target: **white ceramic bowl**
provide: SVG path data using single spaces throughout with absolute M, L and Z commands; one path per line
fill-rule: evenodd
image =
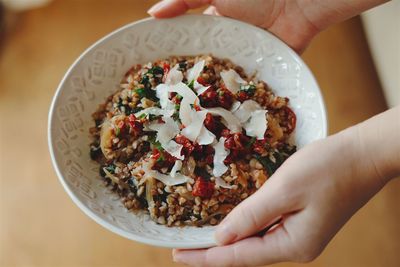
M 87 215 L 106 228 L 124 237 L 151 245 L 180 248 L 196 248 L 214 246 L 213 227 L 193 227 L 171 228 L 153 223 L 145 213 L 135 214 L 127 211 L 120 201 L 118 197 L 105 188 L 98 174 L 98 164 L 89 158 L 89 146 L 90 140 L 88 130 L 93 124 L 91 115 L 107 96 L 115 92 L 123 75 L 132 65 L 164 58 L 173 55 L 193 55 L 211 53 L 218 57 L 231 59 L 235 63 L 243 67 L 249 73 L 257 71 L 259 78 L 267 82 L 279 96 L 288 96 L 298 119 L 295 140 L 299 147 L 326 136 L 327 132 L 327 124 L 324 104 L 317 84 L 311 72 L 298 55 L 282 42 L 271 34 L 259 28 L 228 18 L 199 15 L 188 15 L 166 20 L 145 19 L 125 26 L 108 35 L 93 45 L 82 54 L 69 69 L 60 83 L 50 108 L 48 129 L 50 153 L 54 167 L 60 180 L 66 191 L 72 199 Z

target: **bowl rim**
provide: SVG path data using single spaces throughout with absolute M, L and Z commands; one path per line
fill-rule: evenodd
M 109 33 L 95 42 L 82 52 L 67 70 L 56 89 L 49 108 L 47 129 L 48 141 L 48 146 L 52 165 L 62 186 L 74 203 L 88 216 L 103 227 L 116 234 L 131 240 L 154 246 L 170 248 L 184 248 L 188 249 L 201 248 L 206 248 L 216 246 L 216 242 L 182 241 L 160 241 L 153 239 L 149 239 L 129 232 L 111 224 L 100 217 L 93 212 L 83 203 L 78 199 L 67 184 L 63 174 L 60 169 L 55 154 L 53 145 L 54 141 L 52 130 L 53 123 L 56 103 L 60 96 L 63 87 L 67 79 L 70 75 L 72 71 L 83 59 L 88 53 L 105 41 L 125 30 L 136 25 L 153 21 L 164 20 L 169 19 L 156 19 L 151 17 L 147 17 L 127 24 Z M 322 93 L 313 73 L 298 54 L 290 47 L 279 38 L 270 32 L 266 30 L 248 23 L 230 18 L 223 17 L 218 18 L 243 25 L 244 25 L 269 36 L 270 38 L 274 39 L 287 49 L 290 55 L 294 57 L 296 61 L 300 62 L 310 75 L 310 77 L 316 85 L 318 89 L 316 93 L 318 98 L 321 99 L 319 105 L 322 112 L 322 137 L 326 137 L 328 130 L 328 121 L 326 107 Z M 198 14 L 185 14 L 184 17 L 204 17 L 210 15 Z

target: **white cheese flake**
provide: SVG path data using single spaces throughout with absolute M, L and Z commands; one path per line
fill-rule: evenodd
M 182 161 L 180 160 L 176 160 L 171 170 L 170 175 L 172 177 L 176 177 L 178 171 L 180 171 L 182 166 Z
M 201 127 L 200 133 L 197 139 L 198 144 L 201 145 L 208 145 L 213 143 L 216 138 L 217 137 L 204 126 Z
M 205 60 L 201 60 L 197 62 L 192 68 L 187 71 L 187 77 L 186 77 L 189 83 L 194 80 L 195 82 L 200 75 L 204 68 L 205 64 Z
M 202 94 L 210 88 L 212 86 L 204 86 L 196 81 L 194 83 L 194 90 L 196 91 L 197 95 L 201 95 Z
M 174 85 L 180 82 L 182 82 L 183 78 L 183 76 L 182 72 L 178 70 L 179 66 L 179 64 L 177 64 L 172 68 L 171 68 L 166 76 L 165 83 L 165 84 L 170 85 Z
M 220 177 L 215 177 L 215 182 L 216 186 L 228 189 L 230 189 L 234 188 L 234 185 L 230 185 L 224 180 Z
M 144 181 L 150 178 L 154 178 L 168 186 L 173 186 L 189 182 L 189 183 L 193 183 L 194 181 L 193 179 L 187 176 L 177 173 L 176 173 L 174 178 L 170 175 L 163 174 L 157 171 L 150 168 L 150 162 L 146 162 L 148 163 L 143 164 L 143 169 L 145 173 L 144 180 L 143 178 Z
M 232 105 L 230 111 L 231 112 L 233 113 L 234 112 L 241 106 L 241 102 L 240 102 L 236 100 L 232 103 Z
M 232 93 L 236 93 L 239 91 L 241 83 L 242 84 L 247 84 L 247 82 L 241 78 L 239 74 L 234 70 L 232 69 L 227 70 L 229 71 L 225 71 L 225 70 L 220 73 L 220 75 L 227 89 L 231 91 Z
M 172 139 L 180 132 L 178 123 L 174 121 L 171 117 L 163 117 L 164 123 L 155 122 L 151 122 L 145 125 L 145 129 L 149 129 L 157 132 L 156 136 L 156 140 L 159 141 L 163 149 L 173 156 L 183 161 L 184 157 L 185 156 L 181 155 L 181 151 L 183 147 L 181 144 L 178 144 Z
M 163 110 L 157 107 L 150 107 L 139 111 L 134 114 L 137 117 L 139 117 L 144 114 L 145 115 L 151 114 L 154 115 L 163 115 Z
M 207 111 L 213 115 L 221 116 L 222 118 L 221 122 L 231 131 L 235 133 L 237 132 L 241 132 L 241 124 L 239 120 L 229 111 L 225 109 L 220 107 L 215 107 L 217 108 L 210 108 L 206 109 Z
M 191 117 L 190 113 L 192 109 L 191 105 L 195 103 L 199 103 L 199 100 L 197 96 L 186 84 L 182 83 L 178 83 L 170 88 L 170 92 L 174 92 L 179 94 L 182 98 L 180 105 L 179 116 L 180 119 L 183 125 L 188 126 L 191 122 Z
M 224 143 L 226 139 L 227 138 L 221 137 L 218 142 L 213 145 L 215 152 L 213 160 L 214 167 L 213 170 L 213 174 L 215 177 L 219 177 L 223 175 L 228 169 L 228 168 L 224 163 L 225 158 L 229 155 L 229 150 L 225 148 Z
M 262 110 L 262 108 L 256 101 L 252 100 L 246 100 L 234 111 L 234 115 L 240 122 L 241 123 L 245 123 L 251 116 L 252 112 L 256 111 L 257 110 Z
M 267 130 L 267 126 L 268 122 L 266 117 L 267 111 L 268 110 L 257 110 L 252 113 L 250 118 L 249 121 L 244 124 L 244 127 L 248 136 L 255 137 L 259 140 L 260 140 L 264 139 L 264 135 L 266 130 Z
M 195 142 L 197 139 L 203 126 L 203 123 L 205 119 L 207 114 L 207 110 L 196 111 L 192 109 L 190 112 L 191 119 L 191 123 L 184 128 L 181 132 L 184 136 L 188 138 L 190 141 Z

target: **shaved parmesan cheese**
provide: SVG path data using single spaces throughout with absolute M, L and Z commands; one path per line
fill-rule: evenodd
M 154 178 L 160 181 L 166 185 L 168 186 L 172 186 L 188 182 L 193 183 L 194 181 L 193 179 L 187 176 L 177 173 L 176 172 L 175 177 L 171 177 L 170 175 L 166 175 L 159 172 L 150 168 L 150 162 L 148 162 L 143 164 L 143 169 L 145 173 L 145 180 L 146 180 L 150 178 Z
M 147 108 L 135 113 L 134 115 L 137 117 L 139 117 L 144 114 L 147 115 L 151 114 L 157 116 L 172 116 L 173 112 L 174 111 L 169 110 L 165 110 L 157 107 L 151 107 Z
M 192 68 L 188 70 L 187 75 L 187 77 L 186 77 L 189 83 L 194 80 L 195 81 L 196 81 L 200 74 L 203 70 L 205 64 L 205 60 L 201 60 L 195 64 Z
M 199 111 L 191 110 L 190 113 L 191 119 L 191 123 L 184 128 L 181 132 L 184 136 L 188 138 L 190 141 L 195 142 L 200 133 L 201 130 L 203 126 L 203 123 L 205 119 L 207 114 L 206 110 Z
M 215 107 L 217 108 L 211 108 L 207 109 L 208 112 L 214 115 L 217 115 L 222 117 L 222 123 L 226 125 L 225 126 L 229 127 L 227 128 L 233 132 L 240 132 L 241 130 L 241 124 L 239 120 L 229 111 L 225 109 L 220 107 Z
M 191 113 L 192 107 L 190 106 L 196 102 L 199 103 L 199 100 L 197 96 L 186 84 L 182 83 L 179 83 L 174 86 L 170 87 L 170 92 L 175 92 L 182 96 L 182 100 L 180 104 L 179 116 L 181 121 L 185 126 L 190 124 L 191 122 Z
M 232 93 L 236 93 L 238 92 L 240 88 L 240 84 L 246 84 L 247 82 L 241 78 L 239 74 L 234 70 L 232 69 L 227 70 L 229 71 L 222 71 L 220 74 L 221 78 L 222 78 L 225 85 L 227 89 L 231 91 Z
M 240 107 L 241 103 L 239 101 L 235 100 L 232 104 L 232 106 L 230 110 L 232 112 L 234 112 Z
M 217 143 L 213 145 L 213 147 L 215 151 L 213 162 L 214 165 L 213 174 L 215 177 L 219 177 L 223 175 L 228 169 L 228 168 L 224 163 L 225 158 L 227 157 L 230 151 L 229 150 L 225 148 L 224 143 L 226 139 L 227 138 L 221 137 Z
M 234 113 L 234 116 L 242 123 L 246 122 L 251 116 L 252 112 L 256 111 L 257 110 L 262 110 L 262 108 L 256 101 L 252 100 L 247 100 L 243 102 Z
M 177 93 L 183 97 L 181 98 L 185 98 L 193 104 L 197 98 L 198 101 L 198 98 L 196 94 L 185 84 L 181 82 L 175 85 L 170 87 L 170 92 L 174 92 Z
M 162 146 L 165 150 L 166 151 L 171 155 L 178 159 L 183 160 L 185 156 L 181 155 L 181 151 L 183 147 L 183 145 L 179 144 L 172 140 L 168 141 L 170 142 L 164 143 L 164 144 L 160 142 Z
M 172 168 L 170 173 L 171 177 L 175 177 L 178 171 L 180 171 L 182 166 L 182 162 L 181 160 L 177 160 L 176 162 L 175 160 L 174 166 Z
M 195 80 L 194 85 L 193 87 L 197 94 L 198 95 L 199 95 L 203 94 L 206 90 L 210 88 L 212 86 L 204 86 L 196 81 Z
M 205 126 L 202 126 L 200 133 L 197 139 L 198 144 L 201 145 L 205 145 L 212 144 L 214 141 L 216 137 L 213 133 L 208 130 Z
M 178 70 L 179 66 L 179 64 L 177 64 L 171 69 L 170 69 L 167 75 L 165 80 L 165 84 L 170 85 L 174 85 L 180 82 L 182 82 L 183 78 L 183 76 L 182 72 Z
M 234 185 L 230 185 L 224 180 L 220 177 L 215 177 L 215 183 L 218 187 L 227 188 L 225 189 L 230 189 L 234 188 Z
M 264 139 L 264 135 L 266 130 L 267 130 L 267 123 L 268 123 L 266 118 L 267 110 L 255 110 L 251 115 L 251 117 L 249 121 L 244 124 L 244 127 L 248 136 L 256 137 L 259 140 Z
M 177 144 L 175 141 L 171 140 L 180 132 L 178 123 L 174 121 L 171 117 L 162 117 L 165 123 L 153 122 L 146 124 L 144 130 L 149 129 L 157 132 L 156 140 L 160 142 L 162 148 L 170 154 L 176 158 L 183 160 L 185 156 L 181 155 L 181 151 L 183 147 L 181 144 Z
M 169 186 L 173 186 L 189 182 L 189 183 L 193 183 L 194 181 L 193 179 L 187 176 L 183 175 L 179 173 L 176 174 L 175 177 L 171 177 L 170 175 L 166 175 L 158 172 L 154 170 L 152 170 L 148 172 L 148 175 L 160 181 L 166 185 Z
M 161 126 L 158 130 L 157 138 L 160 142 L 160 143 L 169 141 L 170 140 L 174 138 L 179 132 L 180 131 L 178 123 L 175 121 L 170 117 L 163 117 L 163 119 L 165 123 L 161 124 Z

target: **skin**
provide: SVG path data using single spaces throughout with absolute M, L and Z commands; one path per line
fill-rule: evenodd
M 270 179 L 253 195 L 241 203 L 218 225 L 215 235 L 218 246 L 213 248 L 197 250 L 173 250 L 173 257 L 175 261 L 194 266 L 255 266 L 285 261 L 308 262 L 316 258 L 339 230 L 351 217 L 360 208 L 394 177 L 400 175 L 400 143 L 397 138 L 400 131 L 400 105 L 366 121 L 327 138 L 308 145 L 297 152 L 284 163 Z M 228 16 L 248 22 L 267 29 L 275 34 L 297 51 L 302 51 L 316 34 L 330 25 L 339 22 L 384 2 L 375 0 L 332 1 L 322 0 L 285 1 L 195 0 L 165 0 L 148 11 L 152 15 L 160 18 L 180 15 L 189 9 L 212 4 L 206 12 L 211 14 Z M 282 218 L 281 222 L 265 233 L 261 231 L 278 219 Z
M 313 38 L 317 34 L 331 25 L 345 20 L 373 7 L 386 2 L 382 0 L 337 0 L 333 1 L 325 0 L 221 0 L 163 0 L 148 10 L 149 14 L 158 18 L 164 18 L 176 16 L 184 13 L 190 9 L 206 6 L 209 6 L 205 13 L 230 17 L 247 22 L 265 29 L 273 33 L 298 52 L 302 52 Z

